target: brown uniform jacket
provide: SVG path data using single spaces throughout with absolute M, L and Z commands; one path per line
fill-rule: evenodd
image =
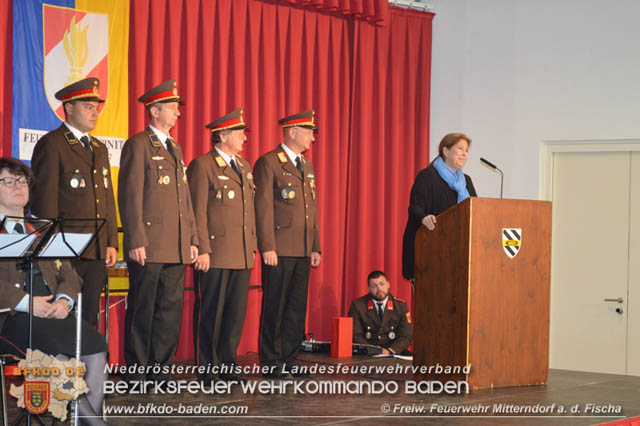
M 195 159 L 191 162 L 187 171 L 197 229 L 199 244 L 199 254 L 211 253 L 210 265 L 212 268 L 227 269 L 245 269 L 252 268 L 257 247 L 254 204 L 255 188 L 250 164 L 244 159 L 236 155 L 235 160 L 242 174 L 242 180 L 215 149 L 210 152 Z
M 128 250 L 142 247 L 146 247 L 146 261 L 157 263 L 190 263 L 190 245 L 198 246 L 195 223 L 187 181 L 186 171 L 180 147 L 172 138 L 166 140 L 173 147 L 176 159 L 164 147 L 152 129 L 148 128 L 132 137 L 124 144 L 121 156 L 118 186 L 118 203 L 124 231 L 123 251 L 128 258 Z
M 5 308 L 11 308 L 11 311 L 0 314 L 0 331 L 7 316 L 17 313 L 13 309 L 22 299 L 27 294 L 23 289 L 26 277 L 26 271 L 18 271 L 15 260 L 4 260 L 0 262 L 0 309 Z M 61 293 L 66 295 L 76 301 L 76 297 L 81 287 L 81 279 L 73 269 L 68 261 L 61 261 L 59 270 L 53 260 L 39 260 L 37 264 L 49 289 L 53 295 Z
M 59 128 L 44 135 L 37 143 L 34 149 L 32 159 L 32 168 L 36 178 L 36 183 L 31 194 L 32 210 L 36 216 L 44 218 L 54 218 L 60 216 L 66 218 L 106 218 L 107 220 L 96 239 L 90 244 L 81 257 L 88 259 L 104 259 L 107 246 L 118 248 L 116 211 L 111 176 L 108 152 L 106 146 L 95 138 L 90 137 L 96 163 L 92 164 L 91 154 L 74 135 L 64 123 Z M 73 231 L 95 232 L 95 223 L 86 222 L 81 224 L 70 222 L 67 226 L 73 225 Z
M 410 346 L 412 341 L 412 329 L 409 309 L 407 303 L 393 297 L 390 293 L 384 313 L 381 321 L 379 317 L 371 293 L 353 300 L 349 313 L 353 320 L 353 342 L 378 346 L 385 348 L 391 348 L 394 352 L 399 354 Z
M 309 257 L 312 252 L 320 252 L 319 223 L 318 217 L 316 180 L 312 164 L 303 157 L 304 178 L 290 160 L 280 145 L 278 148 L 265 154 L 259 158 L 254 167 L 256 190 L 255 204 L 258 245 L 261 253 L 276 249 L 278 256 Z

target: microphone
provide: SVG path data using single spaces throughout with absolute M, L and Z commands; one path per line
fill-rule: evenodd
M 500 196 L 501 200 L 503 197 L 503 186 L 504 176 L 502 170 L 499 169 L 496 165 L 489 161 L 484 158 L 481 157 L 480 160 L 481 164 L 488 168 L 492 171 L 499 173 L 501 177 Z
M 498 168 L 494 164 L 487 160 L 481 157 L 480 159 L 481 163 L 489 168 L 493 171 L 494 171 Z

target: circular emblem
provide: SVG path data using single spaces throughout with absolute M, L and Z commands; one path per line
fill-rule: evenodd
M 289 190 L 288 197 L 290 199 L 294 199 L 296 195 L 295 191 L 291 190 L 290 192 Z
M 281 194 L 283 199 L 288 199 L 288 192 L 286 188 L 284 188 L 283 190 L 282 188 Z
M 372 336 L 370 332 L 368 330 L 365 335 L 365 337 L 367 340 L 371 339 Z
M 77 178 L 73 177 L 70 180 L 70 186 L 74 189 L 78 188 L 79 184 L 79 180 Z
M 389 339 L 393 340 L 394 338 L 395 340 L 396 335 L 394 331 L 390 331 L 388 334 Z
M 168 176 L 164 176 L 162 179 L 162 183 L 165 184 L 165 185 L 170 183 L 170 177 Z
M 235 192 L 233 190 L 229 190 L 231 191 L 228 191 L 228 198 L 230 199 L 234 199 L 235 197 Z

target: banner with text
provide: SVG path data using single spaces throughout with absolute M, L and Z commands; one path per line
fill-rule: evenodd
M 57 91 L 74 82 L 87 77 L 97 77 L 100 81 L 99 96 L 106 101 L 101 107 L 97 126 L 91 133 L 105 143 L 109 150 L 111 166 L 119 166 L 121 148 L 128 135 L 128 72 L 129 0 L 113 0 L 102 2 L 87 0 L 31 0 L 14 2 L 13 27 L 13 71 L 12 156 L 29 161 L 35 144 L 42 135 L 58 127 L 64 119 L 63 105 L 54 96 Z

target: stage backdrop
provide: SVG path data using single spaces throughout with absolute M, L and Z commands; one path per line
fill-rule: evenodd
M 177 79 L 181 95 L 186 101 L 174 133 L 188 161 L 211 150 L 210 135 L 203 125 L 235 108 L 243 107 L 250 130 L 243 156 L 253 164 L 260 155 L 276 147 L 282 140 L 277 120 L 285 115 L 314 107 L 319 131 L 308 155 L 315 165 L 318 186 L 323 265 L 311 272 L 307 330 L 320 340 L 330 338 L 330 317 L 346 314 L 352 299 L 366 292 L 366 274 L 373 269 L 384 269 L 390 276 L 393 293 L 411 301 L 410 285 L 401 279 L 401 239 L 407 215 L 408 195 L 416 172 L 428 163 L 428 138 L 431 25 L 433 15 L 389 7 L 387 20 L 380 26 L 344 13 L 329 13 L 315 7 L 296 6 L 287 1 L 235 0 L 132 0 L 131 13 L 129 64 L 131 133 L 141 131 L 147 123 L 144 108 L 135 99 L 146 90 L 169 78 Z M 261 290 L 251 290 L 240 353 L 257 350 Z M 192 358 L 191 294 L 186 293 L 179 358 Z M 259 268 L 255 268 L 250 284 L 259 285 Z
M 259 155 L 278 146 L 282 135 L 276 121 L 284 115 L 315 107 L 319 130 L 314 146 L 306 155 L 314 162 L 318 182 L 323 264 L 311 273 L 307 330 L 320 340 L 330 338 L 330 318 L 347 313 L 352 299 L 366 292 L 366 274 L 373 269 L 383 269 L 390 276 L 393 293 L 411 302 L 410 285 L 401 278 L 401 240 L 407 213 L 409 191 L 416 173 L 429 162 L 429 96 L 432 14 L 387 7 L 386 0 L 140 0 L 99 2 L 79 1 L 46 1 L 61 7 L 80 9 L 86 12 L 72 12 L 76 26 L 89 14 L 109 14 L 107 102 L 94 135 L 124 138 L 143 129 L 147 122 L 143 107 L 135 99 L 150 87 L 170 78 L 176 78 L 186 103 L 173 134 L 182 146 L 187 161 L 212 149 L 204 124 L 238 107 L 245 108 L 245 118 L 251 128 L 243 155 L 253 164 Z M 41 0 L 20 1 L 0 0 L 0 22 L 5 24 L 0 35 L 0 125 L 3 156 L 12 154 L 12 126 L 15 155 L 19 154 L 19 128 L 50 130 L 60 124 L 44 88 L 46 22 L 43 29 Z M 261 290 L 251 289 L 240 353 L 257 350 Z M 181 342 L 177 359 L 193 359 L 191 318 L 193 291 L 185 291 Z M 11 127 L 12 75 L 15 81 L 13 95 L 14 123 Z M 113 337 L 121 342 L 121 331 L 112 323 Z M 258 267 L 251 276 L 251 284 L 259 285 Z M 31 97 L 38 103 L 32 109 L 24 106 Z M 128 87 L 126 102 L 119 94 Z M 128 58 L 115 59 L 128 51 Z M 116 307 L 123 313 L 124 302 Z M 113 26 L 124 21 L 124 27 Z
M 118 166 L 121 147 L 128 134 L 127 110 L 128 106 L 128 86 L 126 70 L 128 66 L 127 61 L 129 10 L 128 0 L 113 0 L 102 2 L 86 0 L 30 0 L 13 2 L 13 88 L 12 155 L 24 160 L 30 160 L 35 143 L 45 133 L 59 126 L 64 119 L 62 104 L 53 95 L 63 87 L 85 77 L 96 77 L 100 79 L 99 95 L 107 101 L 102 106 L 98 123 L 92 133 L 106 143 L 110 153 L 111 165 Z

